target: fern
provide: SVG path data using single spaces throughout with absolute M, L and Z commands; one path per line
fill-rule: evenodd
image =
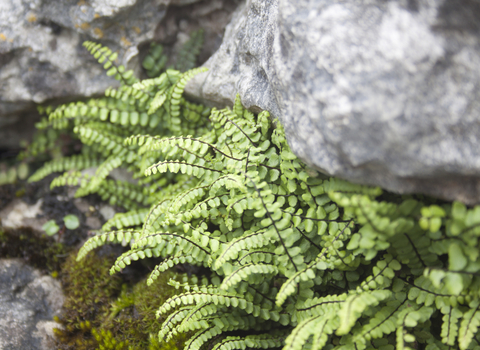
M 159 76 L 162 71 L 166 65 L 168 58 L 167 56 L 163 55 L 163 46 L 158 44 L 152 43 L 150 49 L 150 51 L 147 56 L 143 59 L 142 65 L 146 71 L 147 75 L 152 78 Z
M 191 34 L 190 38 L 182 47 L 176 58 L 175 63 L 175 69 L 184 72 L 192 69 L 196 67 L 196 60 L 203 46 L 204 33 L 202 29 L 195 31 Z
M 117 67 L 114 62 L 117 60 L 118 54 L 113 52 L 107 47 L 102 46 L 94 42 L 86 41 L 83 45 L 98 61 L 101 64 L 103 64 L 103 68 L 107 70 L 107 76 L 113 76 L 123 84 L 126 85 L 131 85 L 138 80 L 135 78 L 132 70 L 125 71 L 125 67 L 121 65 Z
M 75 169 L 77 170 L 81 170 L 93 167 L 99 166 L 102 162 L 101 157 L 92 157 L 88 155 L 75 155 L 77 156 L 65 157 L 48 162 L 40 169 L 30 176 L 29 181 L 34 182 L 38 181 L 54 172 L 58 172 L 71 170 Z
M 168 340 L 177 333 L 192 332 L 186 349 L 241 349 L 253 348 L 316 349 L 405 349 L 419 347 L 430 349 L 451 347 L 474 348 L 480 323 L 479 301 L 480 273 L 478 254 L 480 231 L 480 206 L 468 208 L 459 203 L 430 205 L 408 196 L 383 195 L 382 190 L 333 178 L 311 176 L 311 171 L 290 150 L 282 126 L 265 111 L 256 115 L 244 109 L 238 96 L 232 109 L 212 109 L 187 101 L 183 96 L 186 83 L 204 68 L 191 69 L 191 58 L 197 54 L 199 39 L 194 35 L 182 65 L 186 71 L 166 70 L 162 50 L 156 45 L 143 62 L 150 78 L 140 81 L 116 63 L 116 55 L 97 44 L 86 43 L 86 47 L 121 83 L 120 88 L 107 90 L 105 97 L 58 107 L 49 111 L 49 120 L 40 124 L 46 130 L 69 130 L 86 146 L 82 154 L 49 162 L 32 176 L 32 182 L 58 170 L 65 172 L 52 181 L 52 186 L 78 186 L 77 195 L 95 193 L 129 210 L 113 217 L 85 243 L 77 258 L 85 258 L 89 252 L 106 243 L 122 244 L 130 248 L 117 259 L 110 272 L 117 273 L 138 259 L 160 258 L 146 283 L 151 284 L 163 272 L 176 265 L 188 263 L 210 270 L 209 285 L 184 284 L 185 292 L 166 301 L 156 314 L 164 319 L 158 334 L 160 340 Z M 116 168 L 128 169 L 136 180 L 131 183 L 111 180 L 108 175 Z M 91 166 L 98 167 L 94 176 L 79 172 Z
M 469 304 L 470 310 L 466 312 L 463 316 L 459 330 L 459 345 L 460 349 L 467 349 L 472 341 L 477 332 L 480 325 L 480 312 L 479 305 L 480 305 L 478 301 L 474 301 Z

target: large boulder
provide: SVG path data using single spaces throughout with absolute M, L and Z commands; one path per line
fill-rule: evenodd
M 199 0 L 93 0 L 89 1 L 25 0 L 0 0 L 0 149 L 16 147 L 20 138 L 26 138 L 32 128 L 36 117 L 31 115 L 38 103 L 58 103 L 103 93 L 106 88 L 116 83 L 114 79 L 105 75 L 102 67 L 82 46 L 83 41 L 92 40 L 108 46 L 119 53 L 118 63 L 140 71 L 139 61 L 143 56 L 138 52 L 152 40 L 172 45 L 186 38 L 190 32 L 201 27 L 205 29 L 207 49 L 203 55 L 205 61 L 220 45 L 224 29 L 238 1 L 226 0 L 211 0 L 199 2 Z
M 222 46 L 206 64 L 210 70 L 197 78 L 189 88 L 192 93 L 219 104 L 232 103 L 237 92 L 246 107 L 256 110 L 267 109 L 284 124 L 291 149 L 301 158 L 320 171 L 356 182 L 380 186 L 399 193 L 423 193 L 451 200 L 455 199 L 471 204 L 480 202 L 480 38 L 479 33 L 480 5 L 478 1 L 452 0 L 427 1 L 407 0 L 338 1 L 334 0 L 247 0 L 246 4 L 238 9 L 227 29 Z
M 0 103 L 0 114 L 4 115 L 25 109 L 25 105 L 44 102 L 49 99 L 63 97 L 86 96 L 101 92 L 112 83 L 112 79 L 105 76 L 101 66 L 97 64 L 81 46 L 82 42 L 87 39 L 99 41 L 121 51 L 120 63 L 125 63 L 138 52 L 138 45 L 153 38 L 155 28 L 165 14 L 165 5 L 154 0 L 141 1 L 133 0 L 112 1 L 100 0 L 90 2 L 82 1 L 54 1 L 50 0 L 34 1 L 1 0 L 0 23 L 0 78 L 2 93 Z
M 103 91 L 115 81 L 104 74 L 101 66 L 88 53 L 82 46 L 83 40 L 95 40 L 107 45 L 120 52 L 120 63 L 125 64 L 138 53 L 138 45 L 153 38 L 156 27 L 165 14 L 165 1 L 148 0 L 144 1 L 131 0 L 113 1 L 109 0 L 83 1 L 66 1 L 44 0 L 34 1 L 0 0 L 0 147 L 13 147 L 20 137 L 25 136 L 24 130 L 33 128 L 32 117 L 27 113 L 35 108 L 35 104 L 62 98 L 69 99 L 94 95 Z

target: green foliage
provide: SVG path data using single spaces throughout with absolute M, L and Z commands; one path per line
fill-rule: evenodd
M 0 171 L 0 187 L 1 185 L 10 184 L 14 184 L 17 179 L 17 169 L 14 167 L 7 167 L 7 165 L 4 165 Z
M 107 74 L 112 75 L 122 83 L 119 89 L 107 89 L 105 97 L 92 99 L 86 102 L 76 102 L 61 106 L 55 109 L 46 109 L 48 120 L 44 120 L 38 127 L 42 130 L 63 130 L 80 140 L 84 145 L 80 154 L 67 157 L 59 157 L 45 164 L 30 177 L 29 181 L 37 181 L 54 172 L 66 171 L 52 182 L 52 187 L 67 185 L 80 185 L 75 196 L 83 196 L 93 193 L 97 193 L 112 204 L 120 205 L 129 210 L 136 210 L 151 204 L 158 198 L 155 194 L 162 184 L 161 180 L 146 188 L 140 184 L 106 179 L 114 169 L 123 168 L 133 173 L 134 178 L 143 177 L 144 164 L 148 164 L 153 158 L 153 152 L 138 155 L 138 146 L 124 144 L 124 138 L 137 133 L 161 135 L 182 134 L 197 135 L 205 130 L 206 120 L 201 116 L 209 114 L 209 109 L 202 106 L 186 102 L 181 96 L 187 81 L 204 69 L 195 69 L 183 73 L 173 70 L 168 70 L 157 77 L 139 82 L 133 75 L 133 71 L 125 71 L 124 67 L 115 65 L 116 55 L 107 48 L 91 42 L 85 42 L 84 46 L 108 69 Z M 92 176 L 80 172 L 96 166 L 96 173 Z M 176 181 L 173 177 L 167 181 Z
M 182 47 L 179 53 L 175 58 L 174 64 L 175 68 L 182 72 L 187 71 L 196 67 L 196 60 L 202 49 L 204 40 L 204 33 L 202 29 L 199 29 L 191 34 L 190 38 Z
M 163 54 L 163 46 L 159 44 L 151 43 L 150 50 L 147 56 L 143 59 L 142 65 L 146 72 L 148 77 L 153 78 L 158 76 L 164 68 L 169 58 Z
M 3 228 L 0 224 L 0 256 L 6 259 L 15 258 L 24 259 L 31 265 L 45 273 L 50 274 L 55 277 L 58 273 L 68 251 L 68 248 L 63 245 L 44 235 L 40 235 L 32 229 L 27 227 L 23 227 L 15 229 L 7 228 Z
M 50 220 L 43 225 L 42 228 L 48 236 L 52 236 L 56 234 L 60 229 L 58 225 L 56 223 L 54 219 Z
M 255 115 L 243 108 L 238 97 L 232 109 L 209 109 L 187 102 L 182 96 L 186 82 L 201 69 L 183 72 L 168 70 L 157 77 L 137 82 L 122 68 L 111 68 L 113 54 L 95 44 L 87 43 L 88 47 L 123 84 L 118 90 L 108 89 L 105 98 L 60 107 L 50 114 L 50 126 L 69 125 L 91 153 L 103 160 L 93 177 L 76 172 L 61 175 L 51 185 L 78 185 L 80 195 L 96 192 L 117 193 L 117 200 L 130 211 L 116 216 L 84 244 L 77 257 L 80 261 L 92 250 L 107 243 L 119 243 L 130 248 L 110 268 L 111 275 L 122 271 L 135 261 L 150 258 L 161 258 L 146 282 L 151 286 L 171 267 L 185 263 L 211 271 L 208 282 L 171 283 L 184 291 L 162 302 L 156 314 L 163 322 L 158 328 L 158 341 L 168 341 L 180 334 L 190 334 L 185 349 L 244 349 L 248 348 L 321 349 L 398 349 L 458 347 L 463 350 L 478 348 L 480 266 L 479 262 L 480 206 L 468 208 L 459 203 L 427 205 L 409 196 L 382 196 L 382 189 L 352 184 L 339 179 L 317 177 L 290 151 L 281 124 L 271 121 L 268 111 Z M 138 183 L 132 186 L 107 180 L 110 170 L 122 166 L 132 172 Z
M 77 216 L 72 214 L 67 214 L 63 219 L 65 227 L 70 230 L 74 230 L 78 228 L 80 226 L 80 222 Z M 60 231 L 60 227 L 59 227 L 54 219 L 48 221 L 42 226 L 42 230 L 49 236 L 53 236 L 54 235 Z
M 0 185 L 11 184 L 15 183 L 18 179 L 23 180 L 27 178 L 29 169 L 27 162 L 23 162 L 16 166 L 9 166 L 6 164 L 0 164 Z
M 204 34 L 202 28 L 192 33 L 189 40 L 183 45 L 180 51 L 173 60 L 173 68 L 179 71 L 184 72 L 192 69 L 197 66 L 196 63 L 197 58 L 203 46 Z M 153 78 L 158 77 L 165 68 L 167 66 L 168 58 L 164 53 L 163 45 L 152 43 L 149 52 L 143 60 L 142 65 L 145 70 L 148 77 Z
M 73 230 L 77 229 L 80 225 L 80 224 L 79 220 L 77 216 L 72 214 L 67 214 L 63 219 L 64 222 L 67 229 Z
M 148 349 L 152 350 L 169 349 L 175 350 L 182 347 L 185 337 L 180 335 L 171 340 L 168 344 L 160 343 L 154 334 L 162 321 L 155 318 L 156 309 L 169 297 L 179 292 L 167 283 L 169 279 L 176 278 L 188 280 L 180 275 L 166 272 L 152 287 L 147 287 L 144 280 L 137 283 L 132 287 L 122 283 L 122 279 L 118 276 L 111 278 L 108 274 L 108 267 L 114 260 L 112 256 L 99 256 L 93 255 L 83 261 L 77 262 L 72 254 L 63 266 L 61 274 L 66 297 L 61 318 L 56 316 L 56 321 L 63 326 L 55 330 L 57 343 L 57 349 L 112 349 L 121 350 Z

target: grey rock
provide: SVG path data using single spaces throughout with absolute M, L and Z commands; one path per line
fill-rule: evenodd
M 25 138 L 33 127 L 33 123 L 24 123 L 29 111 L 34 110 L 36 103 L 61 99 L 68 100 L 102 93 L 108 86 L 115 85 L 115 80 L 106 76 L 101 66 L 82 46 L 83 41 L 89 40 L 97 41 L 119 52 L 119 64 L 128 64 L 133 67 L 138 66 L 138 45 L 153 39 L 156 27 L 165 14 L 168 1 L 148 0 L 143 1 L 131 0 L 113 1 L 109 0 L 79 1 L 62 1 L 38 0 L 32 1 L 0 0 L 0 147 L 15 147 L 18 143 L 19 137 Z M 16 130 L 16 137 L 11 137 L 11 130 Z
M 58 327 L 52 320 L 53 316 L 60 313 L 64 298 L 59 281 L 49 276 L 44 276 L 37 270 L 16 259 L 0 259 L 0 349 L 7 350 L 27 349 L 40 350 L 55 349 L 52 339 L 53 335 L 53 328 Z
M 66 101 L 81 97 L 86 97 L 101 93 L 109 86 L 115 85 L 115 80 L 106 76 L 101 66 L 88 53 L 82 46 L 84 40 L 93 40 L 109 46 L 120 53 L 119 63 L 135 66 L 138 45 L 152 39 L 157 25 L 165 13 L 165 1 L 148 0 L 144 1 L 130 0 L 115 1 L 107 0 L 84 1 L 16 0 L 0 0 L 0 148 L 16 148 L 20 139 L 27 139 L 33 129 L 32 114 L 36 103 L 61 99 Z
M 228 27 L 221 48 L 204 64 L 210 69 L 187 87 L 189 92 L 220 105 L 231 104 L 238 92 L 244 105 L 253 110 L 267 109 L 284 124 L 291 148 L 300 158 L 322 172 L 360 183 L 380 186 L 399 193 L 423 193 L 450 200 L 458 200 L 469 204 L 480 203 L 480 39 L 479 32 L 480 5 L 478 1 L 454 0 L 373 0 L 369 1 L 303 0 L 247 0 L 245 5 L 238 9 Z
M 0 25 L 0 89 L 1 93 L 0 114 L 6 114 L 24 109 L 26 104 L 40 103 L 53 98 L 79 96 L 87 96 L 104 91 L 114 80 L 103 75 L 102 67 L 81 47 L 82 42 L 88 39 L 100 42 L 120 51 L 120 63 L 125 64 L 138 53 L 137 46 L 153 38 L 155 28 L 166 12 L 164 2 L 152 0 L 148 1 L 126 0 L 119 1 L 97 0 L 88 3 L 84 1 L 29 1 L 1 0 Z
M 211 0 L 199 2 L 199 0 L 72 0 L 65 1 L 47 0 L 0 0 L 0 148 L 16 148 L 20 139 L 28 139 L 32 132 L 34 123 L 38 117 L 34 111 L 37 103 L 59 103 L 100 94 L 109 86 L 117 84 L 115 80 L 106 76 L 101 66 L 82 46 L 83 41 L 90 40 L 109 46 L 113 50 L 119 52 L 118 64 L 123 64 L 139 73 L 141 56 L 138 52 L 149 45 L 143 45 L 153 40 L 172 45 L 180 31 L 188 33 L 200 27 L 205 28 L 206 40 L 203 61 L 207 59 L 220 45 L 224 29 L 239 0 Z M 166 18 L 167 8 L 170 13 Z

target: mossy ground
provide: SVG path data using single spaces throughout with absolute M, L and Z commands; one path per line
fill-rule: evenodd
M 58 197 L 66 197 L 66 188 L 60 188 L 50 193 L 48 186 L 50 179 L 34 185 L 22 183 L 0 186 L 0 206 L 5 207 L 11 200 L 20 197 L 28 203 L 34 203 L 41 197 L 44 202 L 42 209 L 48 219 L 54 219 L 61 224 L 63 216 L 73 212 L 79 216 L 82 226 L 74 231 L 64 230 L 62 240 L 58 235 L 49 237 L 28 227 L 13 229 L 2 228 L 0 222 L 0 258 L 19 258 L 39 269 L 44 273 L 60 279 L 66 298 L 62 314 L 55 318 L 60 325 L 56 331 L 55 348 L 60 349 L 173 349 L 182 348 L 186 337 L 182 335 L 166 344 L 158 340 L 157 332 L 163 320 L 156 318 L 155 313 L 167 298 L 180 292 L 166 283 L 174 276 L 180 277 L 174 273 L 165 273 L 151 286 L 146 285 L 146 277 L 152 267 L 144 263 L 135 264 L 119 274 L 110 277 L 109 271 L 115 260 L 124 250 L 122 247 L 104 247 L 90 254 L 88 259 L 76 262 L 77 246 L 86 235 L 85 217 L 75 209 L 72 202 L 59 201 Z M 100 199 L 91 197 L 92 204 Z
M 57 242 L 52 238 L 44 236 L 40 236 L 34 232 L 31 228 L 25 227 L 14 229 L 5 229 L 0 226 L 0 257 L 5 258 L 18 258 L 22 259 L 30 265 L 39 269 L 44 273 L 49 274 L 56 278 L 67 255 L 67 250 L 64 245 Z
M 75 253 L 71 254 L 65 263 L 61 274 L 66 296 L 63 315 L 56 320 L 64 327 L 56 330 L 58 349 L 155 349 L 172 349 L 181 348 L 186 337 L 181 336 L 166 344 L 159 343 L 156 332 L 160 327 L 162 320 L 156 319 L 155 313 L 165 300 L 178 292 L 175 288 L 167 284 L 170 278 L 174 277 L 175 273 L 165 273 L 152 285 L 148 287 L 144 278 L 134 284 L 126 283 L 135 273 L 145 274 L 145 268 L 141 266 L 136 266 L 124 275 L 117 274 L 110 277 L 109 270 L 115 259 L 115 255 L 109 253 L 101 252 L 77 262 Z

